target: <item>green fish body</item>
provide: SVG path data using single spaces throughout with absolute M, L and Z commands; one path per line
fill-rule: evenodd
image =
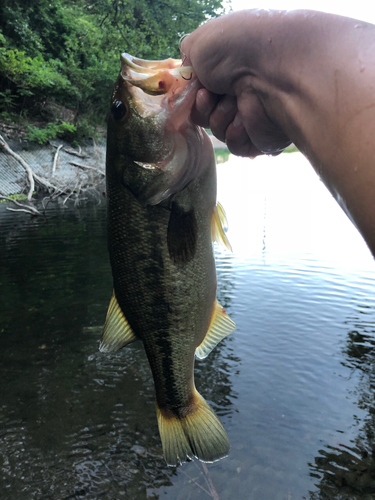
M 112 112 L 108 122 L 107 155 L 108 241 L 114 288 L 100 345 L 101 351 L 114 351 L 137 339 L 142 340 L 152 371 L 156 393 L 156 408 L 164 455 L 169 465 L 177 465 L 194 456 L 203 461 L 211 462 L 227 455 L 229 448 L 228 437 L 222 425 L 210 407 L 194 388 L 194 358 L 206 356 L 217 343 L 234 329 L 234 324 L 216 300 L 216 275 L 211 238 L 226 241 L 216 204 L 216 167 L 211 141 L 203 131 L 191 124 L 188 118 L 193 83 L 186 83 L 182 69 L 166 68 L 166 62 L 146 62 L 124 55 L 122 71 L 116 83 L 112 99 Z M 154 68 L 142 67 L 146 73 L 134 83 L 134 65 L 153 64 Z M 181 82 L 178 89 L 173 80 Z M 170 79 L 175 71 L 178 78 Z

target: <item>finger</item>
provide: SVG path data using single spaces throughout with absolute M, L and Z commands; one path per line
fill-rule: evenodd
M 192 120 L 198 125 L 207 128 L 209 127 L 210 120 L 210 116 L 212 112 L 215 108 L 219 99 L 219 96 L 210 92 L 204 88 L 198 90 L 196 98 L 195 103 L 192 109 L 191 116 Z
M 239 115 L 249 137 L 253 145 L 260 151 L 266 154 L 276 154 L 284 150 L 291 142 L 290 140 L 278 126 L 270 120 L 262 103 L 255 94 L 248 94 L 245 96 L 241 96 L 238 101 Z
M 209 124 L 212 131 L 213 135 L 223 142 L 225 141 L 225 134 L 227 129 L 229 125 L 234 119 L 237 112 L 237 102 L 235 97 L 226 95 L 221 98 L 216 106 L 212 112 L 209 119 Z
M 187 42 L 187 36 L 188 38 L 189 34 L 184 34 L 180 39 L 180 51 L 181 59 L 184 61 L 186 58 L 187 60 L 187 55 L 189 51 L 190 45 L 188 40 Z M 189 65 L 184 62 L 183 61 L 183 64 L 188 65 Z
M 237 114 L 235 119 L 228 127 L 226 131 L 225 137 L 225 141 L 230 152 L 237 156 L 250 157 L 252 158 L 262 154 L 264 154 L 256 148 L 249 137 L 247 132 L 238 115 Z

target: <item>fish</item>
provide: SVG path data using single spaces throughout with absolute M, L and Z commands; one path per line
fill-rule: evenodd
M 212 242 L 217 241 L 231 249 L 224 230 L 226 219 L 224 210 L 216 201 L 216 166 L 212 143 L 205 131 L 190 121 L 191 108 L 200 85 L 191 68 L 182 66 L 181 60 L 148 61 L 123 53 L 121 57 L 121 70 L 114 86 L 107 131 L 106 175 L 108 247 L 113 279 L 113 290 L 99 346 L 100 352 L 114 352 L 138 339 L 142 341 L 153 376 L 156 396 L 156 413 L 164 457 L 169 466 L 177 466 L 195 457 L 204 462 L 213 462 L 228 455 L 230 444 L 226 431 L 214 411 L 196 389 L 194 381 L 194 360 L 205 358 L 218 343 L 235 329 L 235 324 L 216 299 L 216 273 Z

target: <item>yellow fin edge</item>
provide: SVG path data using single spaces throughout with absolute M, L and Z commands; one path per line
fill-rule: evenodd
M 169 466 L 174 466 L 179 465 L 194 457 L 204 462 L 210 463 L 223 458 L 228 455 L 230 444 L 226 431 L 218 418 L 212 409 L 200 394 L 195 389 L 194 398 L 194 402 L 192 406 L 184 417 L 167 415 L 156 405 L 156 410 L 159 429 L 165 460 Z
M 223 245 L 231 252 L 233 251 L 230 243 L 225 233 L 228 225 L 226 215 L 224 210 L 221 204 L 217 202 L 217 204 L 214 208 L 212 218 L 211 227 L 212 241 Z
M 230 318 L 223 307 L 216 301 L 210 325 L 208 330 L 201 344 L 196 348 L 195 355 L 198 359 L 205 359 L 219 342 L 233 332 L 236 326 L 235 322 Z
M 102 352 L 113 352 L 118 350 L 137 339 L 123 313 L 117 301 L 114 290 L 110 302 L 102 335 L 100 342 L 99 349 Z

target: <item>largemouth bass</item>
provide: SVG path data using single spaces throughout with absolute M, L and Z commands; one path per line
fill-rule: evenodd
M 216 300 L 216 277 L 212 239 L 229 244 L 222 227 L 225 217 L 216 204 L 216 165 L 211 141 L 205 132 L 190 121 L 189 116 L 199 85 L 188 68 L 181 67 L 181 60 L 145 61 L 123 53 L 121 71 L 115 85 L 108 125 L 107 148 L 108 244 L 114 287 L 99 349 L 105 352 L 118 350 L 136 339 L 142 340 L 152 371 L 156 393 L 156 411 L 164 455 L 168 464 L 174 466 L 194 457 L 209 463 L 228 455 L 229 441 L 221 422 L 194 386 L 194 357 L 205 358 L 219 341 L 234 330 L 235 324 Z

